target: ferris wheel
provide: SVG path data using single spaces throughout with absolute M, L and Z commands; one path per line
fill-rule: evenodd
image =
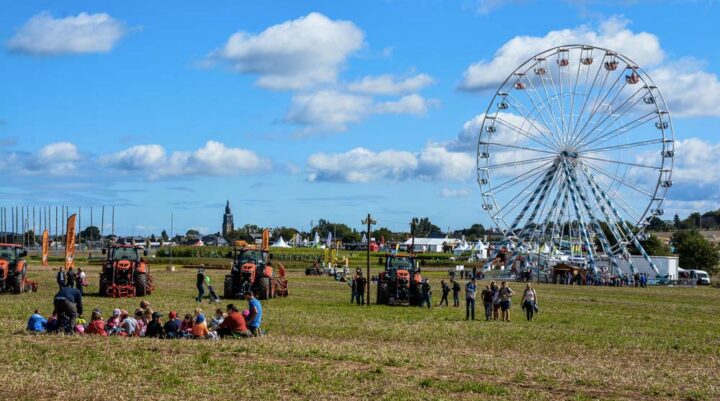
M 637 249 L 657 273 L 656 267 L 640 244 L 643 231 L 655 217 L 663 215 L 662 203 L 670 186 L 674 154 L 674 133 L 668 108 L 660 91 L 646 72 L 626 56 L 610 50 L 587 45 L 569 45 L 549 49 L 532 57 L 513 71 L 497 90 L 485 113 L 479 136 L 477 152 L 477 171 L 483 206 L 495 227 L 504 234 L 506 244 L 517 250 L 514 254 L 541 255 L 567 254 L 584 260 L 584 265 L 595 273 L 598 260 L 606 261 L 610 269 L 620 273 L 618 258 L 629 260 L 632 273 L 636 271 L 630 260 L 629 247 Z

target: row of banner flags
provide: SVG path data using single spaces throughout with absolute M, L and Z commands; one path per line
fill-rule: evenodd
M 75 266 L 74 260 L 75 254 L 75 239 L 76 231 L 75 226 L 76 214 L 72 214 L 67 221 L 67 228 L 65 251 L 65 269 Z M 48 266 L 48 260 L 50 244 L 48 229 L 44 229 L 42 236 L 42 266 Z

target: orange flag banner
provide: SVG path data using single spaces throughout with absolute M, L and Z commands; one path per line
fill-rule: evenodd
M 65 268 L 67 269 L 75 266 L 74 262 L 75 250 L 75 238 L 76 232 L 75 228 L 76 214 L 73 214 L 68 218 L 67 223 L 67 234 L 65 252 Z
M 47 229 L 43 231 L 42 238 L 42 266 L 48 266 L 49 243 L 49 234 Z
M 262 249 L 264 250 L 268 250 L 269 248 L 269 241 L 270 233 L 269 229 L 264 229 L 262 235 Z

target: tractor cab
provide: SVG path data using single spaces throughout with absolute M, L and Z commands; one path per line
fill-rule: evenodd
M 23 258 L 27 255 L 27 251 L 20 245 L 16 244 L 0 244 L 0 291 L 10 291 L 17 294 L 26 290 L 26 262 Z

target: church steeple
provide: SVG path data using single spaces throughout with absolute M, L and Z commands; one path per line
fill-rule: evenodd
M 229 199 L 226 204 L 225 211 L 223 218 L 222 229 L 222 233 L 223 237 L 227 238 L 232 231 L 234 231 L 234 222 L 233 215 L 230 208 Z

